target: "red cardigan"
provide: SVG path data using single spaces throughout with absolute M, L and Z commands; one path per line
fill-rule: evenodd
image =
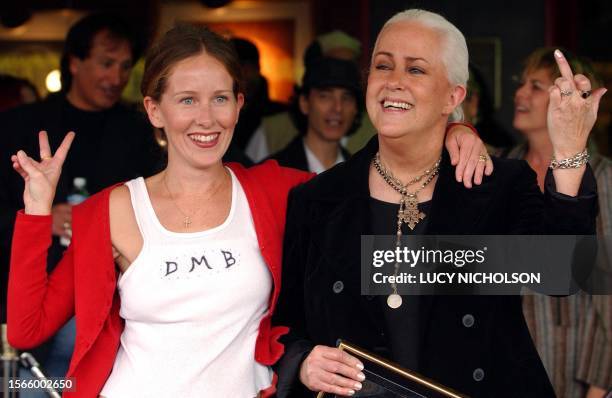
M 43 343 L 74 315 L 76 319 L 76 342 L 67 376 L 75 378 L 76 391 L 63 396 L 97 397 L 111 372 L 114 362 L 124 324 L 119 315 L 120 301 L 116 287 L 117 275 L 111 248 L 109 215 L 109 196 L 113 187 L 109 187 L 73 208 L 73 241 L 54 271 L 48 276 L 46 272 L 47 251 L 51 241 L 51 216 L 33 216 L 18 212 L 14 233 L 8 291 L 8 337 L 10 344 L 19 349 L 28 349 Z M 261 321 L 255 349 L 255 360 L 265 366 L 276 362 L 285 350 L 277 340 L 289 330 L 285 327 L 271 327 L 270 321 L 280 290 L 282 247 L 288 191 L 294 186 L 310 178 L 310 174 L 278 166 L 274 160 L 262 165 L 247 169 L 237 164 L 228 164 L 240 182 L 245 192 L 252 214 L 260 250 L 272 276 L 274 288 L 270 299 L 268 312 Z M 274 384 L 265 394 L 274 394 Z

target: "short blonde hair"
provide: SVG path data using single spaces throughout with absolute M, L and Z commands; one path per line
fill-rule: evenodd
M 442 60 L 447 72 L 449 82 L 453 84 L 466 86 L 469 78 L 469 71 L 468 67 L 469 57 L 467 46 L 465 38 L 458 28 L 440 15 L 432 12 L 420 9 L 409 9 L 398 13 L 386 21 L 381 31 L 389 25 L 402 22 L 415 22 L 440 33 L 443 38 L 443 43 Z M 451 120 L 463 120 L 464 116 L 461 106 L 457 106 L 450 117 Z M 378 37 L 375 46 L 378 44 Z

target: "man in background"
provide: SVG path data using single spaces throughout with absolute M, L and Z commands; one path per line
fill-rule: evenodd
M 253 161 L 258 162 L 286 147 L 299 133 L 298 128 L 294 123 L 288 112 L 283 112 L 263 118 L 261 123 L 251 138 L 246 149 L 246 153 Z M 320 35 L 309 45 L 304 54 L 304 66 L 307 71 L 310 65 L 321 57 L 328 57 L 353 62 L 357 67 L 357 61 L 361 53 L 361 45 L 359 41 L 339 30 Z M 367 114 L 362 112 L 360 126 L 356 132 L 343 140 L 348 152 L 353 153 L 362 148 L 375 133 Z M 300 95 L 297 91 L 295 95 Z
M 360 124 L 363 105 L 360 74 L 354 62 L 327 57 L 321 57 L 307 65 L 302 85 L 298 90 L 289 114 L 300 133 L 286 148 L 270 157 L 282 165 L 316 173 L 320 173 L 345 160 L 351 155 L 341 144 L 341 140 L 346 136 L 356 131 Z

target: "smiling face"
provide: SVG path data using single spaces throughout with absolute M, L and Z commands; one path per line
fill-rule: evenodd
M 240 110 L 244 100 L 242 94 L 233 95 L 234 81 L 223 64 L 213 57 L 203 52 L 179 62 L 170 70 L 165 89 L 159 102 L 149 97 L 145 97 L 144 103 L 151 122 L 155 127 L 163 128 L 168 140 L 168 162 L 181 162 L 197 168 L 207 167 L 219 164 L 230 143 Z
M 111 108 L 119 101 L 122 93 L 129 79 L 132 67 L 132 52 L 130 43 L 126 40 L 113 37 L 107 30 L 102 30 L 93 37 L 89 55 L 84 60 L 74 56 L 70 57 L 70 72 L 72 76 L 72 81 L 68 94 L 68 98 L 75 107 L 88 111 L 99 111 Z
M 316 136 L 319 139 L 326 141 L 339 141 L 348 131 L 352 126 L 357 113 L 357 102 L 355 97 L 352 92 L 344 88 L 338 87 L 332 87 L 328 88 L 312 88 L 307 95 L 300 95 L 300 109 L 307 117 L 308 123 L 307 134 Z
M 549 100 L 549 96 L 548 89 L 553 83 L 551 72 L 548 68 L 542 68 L 525 72 L 522 77 L 520 85 L 515 94 L 514 100 L 515 110 L 513 122 L 513 126 L 518 130 L 525 134 L 541 132 L 547 133 L 547 112 Z
M 366 96 L 366 107 L 371 120 L 380 135 L 391 137 L 400 137 L 415 131 L 430 132 L 435 127 L 442 127 L 442 132 L 453 109 L 460 104 L 465 95 L 465 87 L 451 84 L 448 79 L 447 71 L 440 55 L 443 50 L 443 39 L 439 33 L 418 23 L 410 22 L 398 22 L 385 26 L 379 35 L 372 57 Z

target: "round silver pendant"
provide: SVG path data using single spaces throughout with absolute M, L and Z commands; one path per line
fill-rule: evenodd
M 387 299 L 387 303 L 390 308 L 395 309 L 399 308 L 402 304 L 402 297 L 399 295 L 394 293 L 394 294 L 389 295 Z

